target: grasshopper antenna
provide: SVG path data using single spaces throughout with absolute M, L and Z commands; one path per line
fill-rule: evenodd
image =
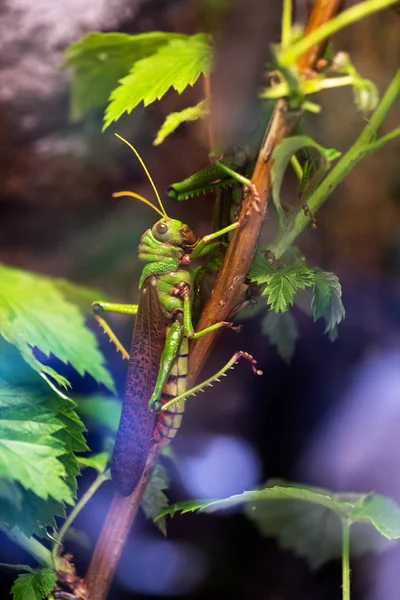
M 160 210 L 155 206 L 148 200 L 142 196 L 134 192 L 128 191 L 120 191 L 122 192 L 117 192 L 112 194 L 112 197 L 116 198 L 120 197 L 124 197 L 128 196 L 133 197 L 137 199 L 146 204 L 152 208 L 162 217 L 166 217 L 167 215 Z
M 148 200 L 142 196 L 133 192 L 127 191 L 114 193 L 112 197 L 130 196 L 140 200 L 141 201 L 150 206 L 163 217 L 169 218 L 168 217 L 156 187 L 152 178 L 138 151 L 134 147 L 134 146 L 121 136 L 115 132 L 115 136 L 127 145 L 134 153 L 138 159 L 146 174 L 149 180 L 154 191 L 159 204 L 161 210 L 155 206 Z

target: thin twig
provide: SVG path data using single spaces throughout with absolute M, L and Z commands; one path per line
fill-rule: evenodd
M 26 571 L 32 573 L 34 572 L 33 568 L 28 565 L 22 564 L 12 564 L 0 562 L 0 567 L 7 568 L 14 570 L 21 571 Z
M 308 37 L 312 33 L 321 26 L 331 21 L 331 20 L 338 12 L 343 0 L 332 0 L 329 2 L 317 2 L 314 7 L 314 10 L 312 11 L 304 32 L 304 38 Z M 297 66 L 300 72 L 304 72 L 315 69 L 317 61 L 323 54 L 328 40 L 324 39 L 311 47 L 303 54 L 299 58 L 297 62 Z
M 350 563 L 349 565 L 350 557 L 350 524 L 349 520 L 342 517 L 342 600 L 350 600 Z
M 400 69 L 398 69 L 387 89 L 379 105 L 365 126 L 362 132 L 355 142 L 341 158 L 307 200 L 307 204 L 312 214 L 317 212 L 347 174 L 367 155 L 378 150 L 386 143 L 396 138 L 400 133 L 400 127 L 381 138 L 377 138 L 379 128 L 396 99 L 400 93 Z M 304 210 L 299 210 L 295 216 L 290 226 L 278 236 L 268 248 L 278 260 L 281 257 L 308 224 L 310 219 Z
M 98 473 L 95 479 L 85 493 L 76 504 L 70 513 L 60 529 L 57 536 L 55 537 L 55 541 L 52 548 L 52 557 L 55 569 L 59 568 L 58 567 L 59 558 L 63 545 L 64 538 L 68 530 L 71 526 L 77 516 L 92 497 L 101 485 L 111 477 L 108 470 L 106 473 Z
M 325 21 L 319 22 L 319 26 L 315 27 L 311 24 L 312 30 L 306 31 L 306 35 L 298 42 L 282 53 L 280 57 L 280 62 L 281 66 L 288 66 L 297 60 L 302 68 L 306 66 L 301 64 L 301 56 L 306 57 L 308 52 L 322 52 L 328 39 L 338 31 L 370 15 L 396 4 L 397 0 L 366 0 L 363 2 L 359 2 L 336 17 Z M 337 0 L 333 2 L 324 2 L 328 12 L 330 12 L 330 4 L 338 4 Z M 322 2 L 320 4 L 323 11 Z

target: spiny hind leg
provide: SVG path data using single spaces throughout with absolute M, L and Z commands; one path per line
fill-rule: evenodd
M 97 301 L 92 303 L 92 310 L 95 318 L 112 343 L 116 346 L 117 350 L 121 352 L 123 358 L 128 360 L 130 355 L 118 338 L 110 326 L 103 317 L 102 315 L 107 312 L 111 312 L 119 314 L 132 315 L 136 315 L 138 310 L 138 304 L 121 304 Z
M 231 358 L 220 370 L 208 379 L 179 395 L 167 402 L 162 407 L 161 411 L 167 411 L 175 404 L 203 390 L 208 386 L 212 386 L 213 382 L 219 381 L 222 376 L 226 376 L 228 370 L 232 368 L 243 358 L 249 362 L 254 373 L 258 375 L 262 375 L 262 371 L 256 368 L 257 362 L 249 353 L 242 351 L 237 351 Z

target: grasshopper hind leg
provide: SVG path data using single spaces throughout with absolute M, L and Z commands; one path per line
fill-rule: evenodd
M 263 372 L 257 368 L 257 361 L 249 353 L 242 351 L 237 351 L 225 365 L 216 373 L 208 379 L 179 395 L 163 405 L 162 411 L 170 411 L 173 406 L 178 403 L 181 403 L 189 397 L 195 395 L 199 392 L 204 390 L 207 386 L 212 386 L 214 382 L 219 382 L 221 377 L 226 376 L 228 370 L 232 369 L 241 359 L 247 360 L 250 364 L 254 374 L 262 376 Z

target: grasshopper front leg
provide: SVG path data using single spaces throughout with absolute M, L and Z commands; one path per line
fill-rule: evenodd
M 217 231 L 207 235 L 200 239 L 197 243 L 191 254 L 191 258 L 197 258 L 205 255 L 212 251 L 219 243 L 211 243 L 215 239 L 235 230 L 243 225 L 247 219 L 248 213 L 245 217 Z M 259 204 L 259 195 L 257 190 L 250 180 L 238 174 L 236 174 L 240 182 L 244 185 L 246 190 L 251 189 L 254 201 L 254 206 L 256 211 L 259 212 L 258 202 Z M 231 172 L 232 170 L 224 166 L 224 168 Z
M 190 339 L 197 339 L 207 334 L 217 330 L 224 327 L 230 328 L 236 331 L 240 331 L 241 326 L 236 326 L 231 322 L 225 321 L 221 321 L 214 324 L 202 330 L 195 332 L 193 328 L 189 285 L 182 288 L 182 293 L 184 309 L 183 315 L 183 319 L 184 335 Z
M 136 316 L 138 309 L 138 304 L 125 304 L 111 303 L 98 301 L 92 303 L 92 309 L 94 317 L 108 337 L 109 337 L 110 341 L 114 343 L 118 351 L 120 351 L 124 359 L 129 360 L 130 355 L 118 338 L 110 326 L 102 316 L 106 312 L 111 312 L 119 314 L 132 315 Z
M 200 239 L 193 250 L 191 256 L 194 259 L 205 255 L 211 252 L 219 243 L 210 243 L 215 239 L 222 236 L 227 233 L 233 231 L 242 225 L 242 221 L 237 221 L 230 225 L 211 234 L 209 234 Z

